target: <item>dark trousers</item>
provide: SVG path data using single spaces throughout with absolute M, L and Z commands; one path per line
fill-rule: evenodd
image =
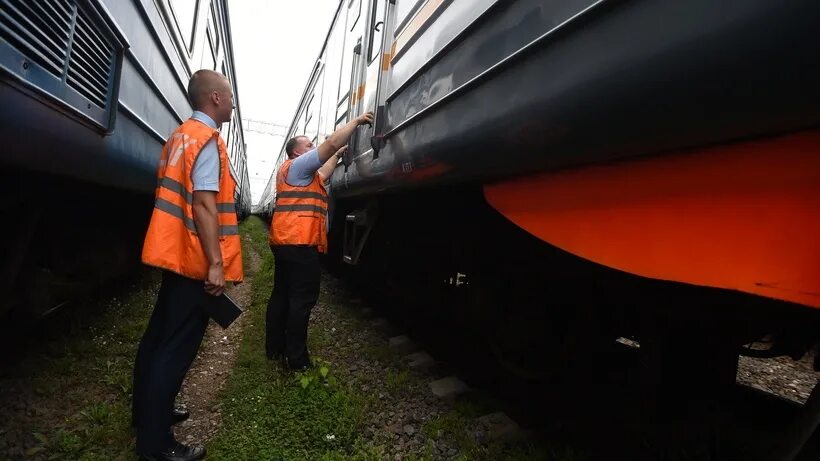
M 266 352 L 269 357 L 284 354 L 291 368 L 300 368 L 311 365 L 306 345 L 308 325 L 311 310 L 318 300 L 321 272 L 317 247 L 284 245 L 270 247 L 274 254 L 274 282 L 273 291 L 268 304 L 266 315 Z
M 171 430 L 173 405 L 184 378 L 196 355 L 208 324 L 209 318 L 202 307 L 205 294 L 203 281 L 190 279 L 165 270 L 155 306 L 147 328 L 140 342 L 135 364 L 132 408 L 133 422 L 137 430 L 137 452 L 147 454 L 167 449 L 175 443 Z

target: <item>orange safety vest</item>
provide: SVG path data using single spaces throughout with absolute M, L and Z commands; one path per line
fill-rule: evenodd
M 192 279 L 203 280 L 207 278 L 209 264 L 198 235 L 193 215 L 193 184 L 191 173 L 197 157 L 206 143 L 216 137 L 220 163 L 219 190 L 216 196 L 219 228 L 219 244 L 222 253 L 225 281 L 242 282 L 243 273 L 240 238 L 234 197 L 236 183 L 230 171 L 226 145 L 219 135 L 219 131 L 193 119 L 188 119 L 174 132 L 164 146 L 158 168 L 158 183 L 154 208 L 143 247 L 142 263 L 171 271 Z
M 320 175 L 316 172 L 313 179 L 307 186 L 295 186 L 288 184 L 286 180 L 288 172 L 293 160 L 287 160 L 282 165 L 277 175 L 276 189 L 277 193 L 270 230 L 269 241 L 271 245 L 298 245 L 317 246 L 320 253 L 327 253 L 327 233 L 328 195 Z

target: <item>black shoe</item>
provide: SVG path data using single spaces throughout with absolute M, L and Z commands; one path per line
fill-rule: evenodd
M 178 442 L 174 448 L 158 453 L 147 455 L 140 455 L 139 460 L 142 461 L 189 461 L 200 460 L 204 458 L 206 454 L 205 448 L 200 446 L 187 446 L 179 443 Z
M 309 360 L 305 363 L 291 364 L 290 360 L 285 360 L 285 365 L 288 370 L 292 372 L 302 372 L 306 371 L 311 368 L 311 363 Z
M 183 407 L 175 407 L 172 411 L 172 424 L 175 424 L 184 421 L 188 419 L 190 415 L 189 411 Z
M 172 411 L 172 425 L 184 421 L 188 419 L 190 415 L 188 410 L 183 407 L 175 407 Z M 131 427 L 136 429 L 136 423 L 132 415 Z

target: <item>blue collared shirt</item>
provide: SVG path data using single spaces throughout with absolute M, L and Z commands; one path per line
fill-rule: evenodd
M 310 151 L 305 153 L 293 160 L 286 179 L 290 185 L 303 187 L 308 185 L 313 181 L 316 172 L 323 165 L 318 156 L 318 148 L 315 148 Z
M 203 147 L 195 162 L 191 175 L 194 190 L 219 192 L 219 155 L 216 140 L 212 138 Z M 205 113 L 198 111 L 194 111 L 191 118 L 200 122 L 214 129 L 218 128 L 216 122 Z

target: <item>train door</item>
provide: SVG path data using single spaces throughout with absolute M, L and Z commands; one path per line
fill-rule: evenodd
M 387 74 L 390 68 L 390 38 L 392 34 L 394 25 L 394 15 L 393 8 L 395 4 L 395 0 L 371 0 L 369 30 L 368 28 L 367 53 L 363 56 L 366 60 L 366 80 L 363 111 L 372 111 L 375 117 L 373 127 L 361 127 L 359 131 L 362 135 L 366 132 L 370 136 L 360 136 L 361 149 L 373 148 L 373 158 L 378 158 L 384 126 L 386 125 L 384 105 L 387 94 L 386 88 Z
M 363 6 L 363 0 L 349 0 L 347 4 L 346 17 L 344 22 L 345 28 L 344 52 L 342 62 L 342 67 L 339 82 L 339 97 L 336 110 L 336 128 L 340 127 L 360 114 L 360 87 L 363 81 L 362 54 L 362 42 L 365 19 L 362 14 Z M 354 151 L 355 140 L 351 139 L 349 143 L 350 148 L 344 158 L 345 166 L 349 165 Z
M 382 76 L 387 72 L 389 64 L 388 41 L 392 27 L 390 8 L 394 3 L 389 0 L 371 0 L 367 12 L 368 19 L 365 37 L 364 47 L 361 51 L 361 56 L 363 72 L 363 82 L 358 88 L 358 98 L 359 112 L 372 111 L 375 116 L 374 126 L 357 128 L 355 143 L 355 152 L 362 153 L 373 147 L 373 159 L 378 156 L 378 146 L 372 143 L 372 137 L 383 131 L 379 128 L 385 124 L 383 107 L 384 103 L 382 95 Z

